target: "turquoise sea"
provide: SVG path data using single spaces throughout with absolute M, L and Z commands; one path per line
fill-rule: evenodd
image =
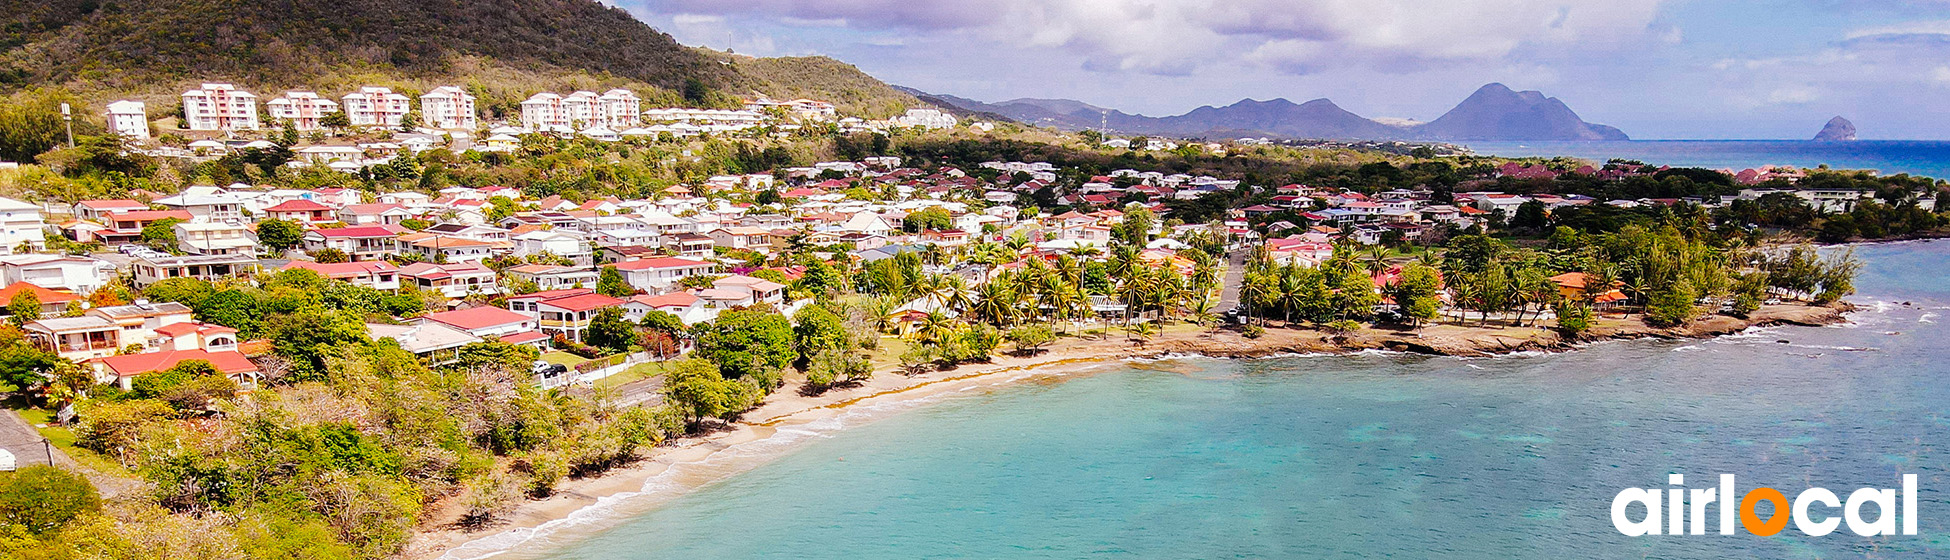
M 1448 558 L 1481 559 L 1650 558 L 1950 558 L 1950 330 L 1950 282 L 1942 273 L 1950 241 L 1864 246 L 1855 252 L 1867 262 L 1853 324 L 1823 328 L 1768 328 L 1716 340 L 1608 342 L 1569 353 L 1468 359 L 1389 354 L 1238 360 L 1191 358 L 1113 365 L 1091 373 L 984 388 L 846 429 L 822 432 L 784 456 L 712 483 L 589 535 L 528 540 L 506 557 L 573 559 L 1256 558 Z M 1896 488 L 1902 473 L 1920 474 L 1921 535 L 1865 538 L 1842 531 L 1817 539 L 1790 529 L 1777 536 L 1623 537 L 1609 523 L 1610 501 L 1623 487 L 1663 487 L 1669 473 L 1681 473 L 1703 488 L 1720 473 L 1736 474 L 1742 489 L 1771 485 L 1788 493 L 1819 485 L 1843 494 L 1864 486 Z
M 1466 146 L 1480 154 L 1512 157 L 1549 156 L 1570 156 L 1602 162 L 1612 158 L 1633 159 L 1653 164 L 1738 170 L 1771 164 L 1813 167 L 1824 164 L 1840 169 L 1873 169 L 1889 175 L 1901 173 L 1950 179 L 1950 141 L 1874 141 L 1824 142 L 1764 140 L 1656 140 L 1651 141 L 1585 142 L 1465 142 Z

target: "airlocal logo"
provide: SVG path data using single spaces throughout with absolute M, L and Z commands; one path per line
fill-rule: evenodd
M 1763 486 L 1746 492 L 1734 508 L 1731 499 L 1736 490 L 1734 474 L 1721 474 L 1718 488 L 1686 489 L 1683 475 L 1669 475 L 1670 490 L 1629 488 L 1616 494 L 1611 507 L 1611 519 L 1616 529 L 1627 536 L 1705 534 L 1708 504 L 1717 507 L 1717 528 L 1720 535 L 1735 535 L 1736 511 L 1739 525 L 1755 536 L 1771 536 L 1780 532 L 1792 521 L 1799 531 L 1810 536 L 1823 536 L 1835 531 L 1845 519 L 1850 531 L 1862 536 L 1897 535 L 1897 503 L 1901 503 L 1902 535 L 1917 535 L 1916 474 L 1903 474 L 1901 490 L 1864 488 L 1853 491 L 1844 503 L 1835 493 L 1823 488 L 1810 488 L 1801 492 L 1791 504 L 1780 490 Z M 1643 519 L 1635 521 L 1628 516 L 1628 506 L 1634 503 L 1644 505 L 1646 513 Z M 1755 507 L 1762 501 L 1772 503 L 1772 514 L 1763 521 Z M 1875 507 L 1875 520 L 1864 519 L 1864 509 L 1869 506 Z

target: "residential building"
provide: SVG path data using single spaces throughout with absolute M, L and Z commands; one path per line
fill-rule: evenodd
M 677 256 L 696 259 L 710 258 L 715 252 L 716 241 L 710 236 L 697 233 L 686 232 L 663 236 L 663 247 Z
M 147 139 L 151 135 L 144 102 L 124 100 L 108 103 L 105 116 L 110 130 L 123 137 L 134 139 Z
M 240 222 L 244 220 L 243 211 L 246 201 L 245 197 L 213 186 L 193 186 L 185 189 L 177 195 L 155 200 L 154 203 L 169 209 L 187 211 L 195 221 L 215 221 Z
M 186 305 L 172 302 L 154 303 L 138 300 L 135 304 L 101 307 L 89 310 L 83 316 L 97 319 L 101 323 L 109 325 L 117 331 L 116 340 L 123 347 L 136 346 L 157 347 L 156 341 L 161 337 L 157 332 L 171 326 L 193 322 L 192 311 Z
M 368 86 L 342 97 L 342 109 L 346 114 L 350 123 L 355 126 L 370 126 L 397 127 L 401 125 L 404 116 L 410 109 L 410 99 L 403 95 L 393 92 L 390 88 Z
M 99 241 L 107 245 L 117 245 L 139 241 L 143 229 L 152 223 L 165 219 L 188 221 L 194 218 L 189 212 L 177 210 L 158 211 L 150 210 L 136 210 L 105 215 L 96 222 L 78 221 L 68 226 L 69 237 L 80 242 Z
M 345 281 L 352 284 L 381 290 L 392 291 L 400 288 L 399 267 L 383 260 L 358 261 L 339 263 L 322 263 L 294 260 L 285 265 L 281 270 L 305 269 L 313 271 L 326 278 Z
M 284 122 L 290 123 L 294 129 L 303 132 L 323 130 L 322 119 L 325 115 L 339 111 L 339 104 L 328 99 L 321 98 L 315 92 L 303 91 L 288 91 L 285 95 L 267 102 L 266 107 L 274 125 Z
M 592 268 L 543 264 L 530 264 L 509 268 L 505 272 L 513 279 L 535 283 L 538 290 L 550 290 L 579 287 L 595 287 L 601 275 Z
M 45 317 L 56 317 L 65 313 L 70 303 L 83 301 L 85 298 L 73 292 L 52 289 L 27 282 L 14 282 L 0 289 L 0 306 L 6 306 L 23 294 L 32 295 L 40 304 L 40 316 Z M 0 316 L 11 316 L 11 311 L 0 308 Z
M 491 306 L 484 306 L 429 314 L 424 317 L 423 321 L 440 323 L 483 338 L 500 337 L 534 331 L 539 327 L 538 319 L 526 314 Z
M 393 339 L 403 348 L 433 365 L 443 365 L 452 363 L 458 359 L 459 348 L 468 344 L 482 342 L 481 338 L 442 323 L 423 321 L 412 325 L 365 324 L 369 335 L 373 339 Z
M 721 290 L 739 291 L 745 293 L 752 303 L 762 302 L 776 305 L 784 302 L 785 285 L 755 277 L 740 275 L 731 275 L 714 281 L 713 288 Z
M 75 203 L 72 210 L 76 218 L 104 223 L 108 223 L 106 219 L 109 214 L 136 211 L 145 211 L 151 209 L 148 205 L 138 201 L 126 199 L 110 199 L 106 200 L 85 200 Z
M 666 292 L 677 282 L 686 277 L 703 274 L 711 274 L 716 268 L 715 264 L 705 261 L 684 258 L 666 257 L 640 259 L 609 265 L 619 270 L 632 287 L 654 294 Z
M 418 254 L 430 261 L 459 262 L 475 262 L 483 260 L 494 254 L 497 243 L 476 239 L 453 237 L 441 235 L 418 234 L 401 238 L 403 245 L 402 250 Z
M 562 96 L 553 93 L 543 92 L 534 95 L 521 103 L 521 121 L 524 128 L 533 131 L 562 131 L 571 130 L 571 121 L 564 112 Z
M 134 286 L 139 289 L 167 278 L 189 277 L 208 281 L 228 278 L 253 272 L 258 266 L 257 260 L 251 256 L 233 254 L 223 255 L 172 256 L 155 253 L 137 255 L 130 265 Z
M 423 291 L 435 291 L 449 298 L 462 298 L 472 294 L 491 295 L 501 293 L 501 289 L 497 282 L 495 271 L 477 263 L 439 264 L 429 263 L 414 263 L 400 269 L 401 286 L 410 286 Z
M 45 248 L 45 221 L 41 206 L 9 198 L 0 197 L 0 255 L 15 253 L 24 246 L 32 251 L 38 251 Z
M 584 238 L 570 233 L 555 231 L 534 231 L 514 236 L 514 256 L 525 257 L 545 253 L 569 259 L 576 266 L 587 266 L 593 263 L 593 253 Z
M 250 228 L 240 224 L 217 222 L 181 222 L 174 225 L 178 249 L 191 255 L 236 255 L 254 258 L 258 253 L 259 246 Z
M 21 328 L 27 339 L 36 346 L 68 360 L 81 361 L 113 355 L 123 348 L 122 327 L 113 321 L 96 315 L 86 315 L 78 317 L 65 317 L 45 319 L 26 323 Z
M 304 248 L 308 253 L 330 248 L 345 252 L 353 261 L 368 261 L 381 260 L 387 255 L 395 253 L 399 250 L 397 239 L 398 235 L 405 230 L 396 226 L 357 226 L 341 228 L 328 228 L 309 231 L 304 234 Z
M 475 97 L 459 87 L 451 86 L 444 86 L 433 89 L 420 97 L 421 115 L 421 125 L 429 128 L 472 131 L 478 127 Z
M 201 361 L 209 363 L 220 372 L 246 386 L 255 384 L 260 374 L 259 368 L 239 351 L 210 351 L 198 349 L 194 350 L 171 350 L 139 354 L 101 357 L 94 362 L 100 366 L 97 370 L 97 381 L 104 383 L 114 383 L 125 390 L 132 389 L 132 380 L 139 375 L 168 370 L 185 361 Z
M 388 203 L 377 203 L 373 204 L 353 204 L 342 207 L 337 213 L 338 220 L 350 225 L 382 225 L 395 226 L 412 217 L 416 214 L 400 205 Z
M 532 301 L 542 332 L 548 336 L 563 335 L 571 340 L 579 342 L 583 341 L 583 333 L 593 320 L 599 310 L 610 307 L 619 307 L 624 304 L 624 300 L 593 293 L 576 295 Z
M 302 224 L 315 224 L 339 221 L 334 210 L 330 207 L 315 201 L 307 199 L 292 199 L 264 209 L 265 213 L 269 219 L 293 221 Z
M 606 91 L 596 100 L 599 106 L 596 117 L 589 124 L 606 126 L 614 130 L 621 130 L 641 124 L 641 116 L 642 112 L 640 99 L 630 90 L 618 88 Z
M 676 291 L 660 295 L 636 295 L 628 299 L 624 306 L 626 319 L 633 322 L 638 322 L 651 311 L 659 311 L 672 314 L 688 325 L 711 320 L 715 318 L 717 310 L 708 308 L 704 299 L 694 293 L 686 291 Z
M 24 282 L 53 290 L 63 290 L 79 294 L 89 294 L 108 283 L 116 271 L 116 266 L 108 262 L 90 257 L 42 254 L 0 255 L 0 283 L 11 285 Z
M 155 338 L 150 341 L 152 347 L 160 351 L 181 351 L 200 350 L 216 352 L 237 351 L 239 343 L 237 329 L 194 321 L 165 325 L 154 329 Z
M 186 91 L 181 95 L 186 129 L 197 131 L 227 131 L 256 130 L 260 128 L 257 110 L 256 96 L 226 83 L 203 83 L 199 89 Z

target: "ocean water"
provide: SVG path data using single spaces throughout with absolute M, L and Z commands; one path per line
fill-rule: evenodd
M 1861 311 L 1848 326 L 1768 328 L 1716 340 L 1607 342 L 1569 353 L 1468 359 L 1378 353 L 1236 361 L 1197 358 L 1130 363 L 1086 376 L 1026 382 L 980 390 L 823 436 L 785 456 L 713 483 L 589 536 L 568 542 L 531 542 L 506 557 L 575 559 L 1256 558 L 1445 558 L 1484 559 L 1643 558 L 1950 558 L 1950 334 L 1950 285 L 1940 267 L 1950 260 L 1950 241 L 1862 246 Z M 1858 487 L 1896 488 L 1902 473 L 1920 474 L 1920 535 L 1864 538 L 1844 530 L 1824 537 L 1804 537 L 1792 528 L 1774 537 L 1708 535 L 1624 538 L 1609 523 L 1613 494 L 1626 487 L 1664 488 L 1668 473 L 1685 473 L 1694 488 L 1711 486 L 1719 473 L 1736 473 L 1741 489 L 1826 487 L 1844 496 Z
M 1950 141 L 1874 141 L 1828 142 L 1751 140 L 1661 140 L 1654 141 L 1570 142 L 1466 142 L 1466 146 L 1480 154 L 1510 157 L 1553 156 L 1570 156 L 1602 162 L 1612 158 L 1633 159 L 1656 165 L 1738 170 L 1771 164 L 1810 167 L 1826 164 L 1833 168 L 1877 170 L 1885 174 L 1903 173 L 1950 179 Z

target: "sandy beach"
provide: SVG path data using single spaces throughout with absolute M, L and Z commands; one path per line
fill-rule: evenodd
M 998 356 L 992 362 L 910 376 L 881 370 L 867 383 L 814 396 L 799 395 L 793 380 L 727 430 L 667 443 L 632 465 L 595 477 L 565 481 L 551 498 L 522 502 L 514 511 L 486 528 L 465 531 L 451 525 L 459 513 L 451 498 L 433 505 L 428 523 L 399 556 L 403 558 L 469 560 L 493 556 L 530 557 L 563 542 L 597 531 L 698 487 L 748 469 L 843 427 L 912 408 L 961 392 L 996 387 L 1028 379 L 1085 375 L 1112 361 L 1168 355 L 1199 355 L 1234 358 L 1385 350 L 1455 356 L 1483 356 L 1528 351 L 1559 351 L 1596 341 L 1647 338 L 1702 338 L 1736 333 L 1752 327 L 1788 324 L 1813 326 L 1843 322 L 1847 306 L 1767 305 L 1746 319 L 1713 315 L 1673 329 L 1652 328 L 1633 317 L 1601 316 L 1587 334 L 1572 340 L 1538 327 L 1435 325 L 1413 330 L 1366 329 L 1340 336 L 1309 329 L 1268 328 L 1264 337 L 1248 339 L 1233 331 L 1172 332 L 1135 342 L 1115 333 L 1095 338 L 1066 338 L 1036 357 Z

